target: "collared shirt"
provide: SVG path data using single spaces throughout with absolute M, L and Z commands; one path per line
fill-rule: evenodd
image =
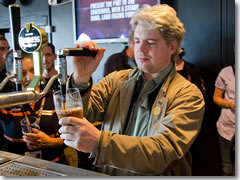
M 134 98 L 131 100 L 136 102 L 132 102 L 132 107 L 129 111 L 128 124 L 126 124 L 126 129 L 124 133 L 124 134 L 132 136 L 137 136 L 142 137 L 147 135 L 148 119 L 149 121 L 152 104 L 150 100 L 150 96 L 159 86 L 160 88 L 162 84 L 171 70 L 174 64 L 170 62 L 170 64 L 163 72 L 159 73 L 159 75 L 153 79 L 149 81 L 145 81 L 143 76 L 143 72 L 140 73 L 137 82 L 136 89 L 135 91 L 137 95 L 139 91 L 139 96 L 138 94 L 136 98 L 132 97 Z M 155 97 L 156 95 L 158 93 L 155 93 Z
M 135 60 L 128 57 L 128 64 L 131 68 L 135 68 L 137 65 Z

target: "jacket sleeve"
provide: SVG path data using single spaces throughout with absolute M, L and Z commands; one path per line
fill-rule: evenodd
M 130 70 L 124 70 L 121 72 L 113 72 L 108 75 L 101 80 L 95 85 L 94 85 L 84 94 L 82 98 L 83 102 L 83 109 L 87 109 L 87 111 L 84 111 L 84 115 L 89 121 L 93 122 L 98 121 L 102 121 L 106 112 L 109 102 L 112 96 L 114 91 L 119 87 L 119 83 L 120 83 L 122 79 L 126 78 L 126 74 L 125 71 L 132 71 Z

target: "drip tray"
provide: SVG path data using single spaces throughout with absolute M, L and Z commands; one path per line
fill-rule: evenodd
M 11 160 L 9 158 L 1 157 L 0 158 L 0 164 L 6 163 L 7 162 Z
M 39 168 L 38 167 L 34 167 L 27 164 L 17 162 L 13 161 L 6 163 L 1 165 L 0 168 L 0 176 L 66 176 L 66 175 L 56 172 Z

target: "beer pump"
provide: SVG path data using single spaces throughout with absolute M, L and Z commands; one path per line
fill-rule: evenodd
M 34 23 L 28 23 L 25 25 L 25 29 L 24 27 L 19 34 L 19 44 L 22 50 L 27 53 L 32 53 L 33 55 L 34 72 L 34 76 L 31 82 L 27 88 L 27 90 L 35 90 L 38 84 L 38 83 L 42 77 L 43 69 L 43 52 L 42 54 L 43 49 L 46 45 L 48 41 L 47 35 L 45 31 L 42 29 L 34 25 Z
M 22 89 L 22 52 L 18 42 L 18 35 L 20 31 L 21 26 L 20 13 L 20 6 L 16 4 L 13 4 L 9 6 L 9 12 L 11 32 L 12 41 L 13 51 L 14 63 L 15 67 L 14 69 L 14 73 L 16 76 L 16 89 L 17 91 L 21 91 Z
M 21 77 L 16 79 L 17 85 L 20 84 L 17 88 L 17 92 L 12 92 L 8 93 L 0 94 L 0 108 L 4 107 L 8 107 L 30 103 L 37 101 L 42 97 L 45 96 L 53 83 L 59 76 L 59 74 L 56 75 L 52 77 L 43 91 L 41 93 L 38 89 L 37 91 L 37 86 L 42 77 L 43 70 L 42 49 L 44 48 L 48 41 L 46 32 L 42 29 L 34 25 L 34 23 L 27 23 L 24 28 L 20 31 L 18 38 L 18 43 L 21 50 L 27 53 L 32 53 L 33 55 L 34 69 L 34 76 L 32 80 L 28 86 L 26 91 L 21 91 L 22 79 L 22 66 L 20 71 L 20 64 L 19 66 L 15 66 L 15 71 L 17 74 L 17 78 L 18 76 L 17 70 L 18 72 L 19 70 L 19 76 Z M 17 61 L 21 62 L 21 59 L 18 57 Z
M 19 32 L 18 27 L 20 27 L 20 14 L 19 5 L 11 5 L 8 7 L 12 10 L 9 11 L 11 19 L 11 22 L 14 22 L 14 19 L 18 19 L 18 22 L 12 23 L 11 30 L 13 40 L 15 67 L 15 75 L 5 78 L 4 85 L 1 84 L 3 87 L 9 79 L 16 76 L 16 86 L 17 92 L 0 93 L 0 108 L 5 108 L 35 102 L 37 101 L 47 94 L 52 85 L 57 78 L 60 83 L 61 90 L 64 94 L 66 90 L 67 74 L 67 67 L 66 56 L 90 56 L 95 57 L 98 51 L 92 51 L 88 49 L 84 48 L 71 48 L 61 49 L 57 51 L 58 59 L 58 65 L 59 67 L 58 74 L 53 76 L 48 82 L 43 91 L 39 92 L 36 87 L 42 77 L 43 67 L 42 49 L 44 48 L 48 41 L 46 32 L 42 29 L 34 25 L 34 23 L 27 23 L 23 29 Z M 26 91 L 22 91 L 21 87 L 22 83 L 22 51 L 33 54 L 34 66 L 34 76 L 31 82 L 28 86 Z M 16 34 L 19 33 L 18 37 Z
M 88 56 L 95 57 L 98 51 L 92 51 L 88 49 L 84 48 L 64 48 L 66 49 L 61 49 L 57 50 L 58 60 L 58 66 L 59 68 L 58 73 L 62 74 L 61 75 L 59 78 L 59 81 L 62 94 L 65 94 L 66 90 L 67 73 L 67 69 L 66 56 Z
M 36 88 L 39 82 L 42 77 L 43 70 L 42 49 L 44 48 L 48 41 L 46 32 L 42 29 L 34 25 L 34 23 L 27 23 L 24 28 L 20 32 L 20 9 L 19 5 L 9 5 L 9 10 L 11 26 L 11 30 L 13 46 L 14 62 L 15 66 L 14 67 L 14 76 L 6 77 L 4 81 L 3 87 L 11 77 L 16 77 L 16 92 L 12 92 L 0 94 L 0 108 L 10 107 L 30 103 L 37 101 L 42 97 L 46 95 L 50 88 L 53 83 L 60 75 L 58 74 L 52 77 L 48 83 L 43 91 L 41 92 Z M 22 51 L 33 54 L 34 68 L 34 76 L 31 82 L 28 86 L 26 91 L 22 91 Z
M 36 101 L 37 101 L 41 98 L 46 95 L 54 81 L 58 78 L 62 92 L 65 93 L 66 89 L 67 73 L 67 69 L 66 56 L 88 56 L 95 57 L 98 51 L 91 51 L 87 49 L 83 48 L 67 48 L 65 49 L 61 49 L 57 51 L 58 57 L 58 65 L 59 67 L 58 74 L 53 76 L 49 81 L 45 88 L 42 92 L 39 93 L 38 91 L 34 90 L 38 81 L 40 78 L 41 73 L 39 74 L 38 72 L 37 78 L 33 79 L 31 83 L 30 83 L 28 87 L 28 91 L 6 93 L 4 93 L 4 95 L 0 94 L 0 108 L 10 107 L 23 104 L 30 103 Z M 40 66 L 38 63 L 36 66 Z M 35 67 L 34 66 L 34 71 L 35 71 Z M 36 68 L 37 70 L 39 67 Z M 41 72 L 40 70 L 37 71 Z

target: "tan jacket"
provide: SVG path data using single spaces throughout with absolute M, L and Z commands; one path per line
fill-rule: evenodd
M 140 137 L 121 135 L 125 123 L 134 89 L 137 76 L 139 70 L 125 70 L 111 73 L 107 76 L 91 89 L 90 94 L 86 93 L 83 98 L 84 104 L 84 109 L 88 109 L 88 111 L 84 110 L 84 115 L 91 122 L 102 120 L 104 119 L 101 134 L 94 164 L 100 172 L 113 175 L 191 175 L 191 156 L 189 152 L 189 148 L 199 133 L 204 113 L 204 99 L 199 89 L 176 72 L 174 67 L 159 92 L 152 107 L 152 111 L 150 116 L 148 128 L 148 135 L 144 137 Z

